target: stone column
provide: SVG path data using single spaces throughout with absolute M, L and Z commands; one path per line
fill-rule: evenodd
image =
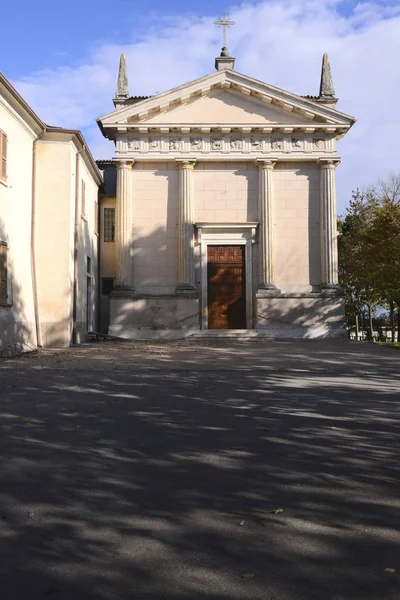
M 259 210 L 260 228 L 259 237 L 260 241 L 259 248 L 259 257 L 260 275 L 259 292 L 279 292 L 275 284 L 274 269 L 274 235 L 273 212 L 273 170 L 276 163 L 276 159 L 258 159 L 257 162 L 259 170 L 259 188 L 258 192 L 259 202 Z
M 116 202 L 115 236 L 116 244 L 116 258 L 117 266 L 116 291 L 134 291 L 133 282 L 132 222 L 133 221 L 132 208 L 132 179 L 131 174 L 134 161 L 130 160 L 119 160 L 115 162 L 117 169 Z
M 175 292 L 183 294 L 195 292 L 194 266 L 194 174 L 195 160 L 178 160 L 179 176 L 178 236 L 178 284 Z
M 336 168 L 340 161 L 333 159 L 320 159 L 321 172 L 320 181 L 320 228 L 321 250 L 321 291 L 335 291 L 339 288 L 338 283 L 338 264 L 337 231 L 336 198 L 335 173 Z

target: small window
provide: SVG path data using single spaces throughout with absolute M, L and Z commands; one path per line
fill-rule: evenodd
M 85 182 L 82 178 L 81 183 L 81 212 L 82 216 L 85 216 L 86 214 L 86 187 Z
M 115 208 L 104 208 L 104 242 L 115 242 Z
M 7 256 L 8 248 L 7 243 L 0 241 L 0 305 L 6 305 L 8 302 L 8 272 L 7 267 L 8 263 Z
M 102 295 L 110 295 L 114 289 L 114 278 L 102 278 Z
M 7 181 L 7 151 L 8 139 L 6 134 L 0 129 L 0 156 L 1 160 L 0 169 L 0 177 L 3 181 Z
M 91 257 L 87 256 L 87 274 L 90 275 L 92 274 L 92 268 Z
M 94 230 L 95 234 L 98 234 L 99 227 L 98 226 L 98 203 L 96 200 L 94 203 Z

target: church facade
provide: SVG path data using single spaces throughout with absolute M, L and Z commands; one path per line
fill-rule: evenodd
M 116 143 L 113 161 L 97 162 L 104 172 L 106 187 L 100 201 L 101 228 L 100 233 L 101 318 L 103 330 L 123 338 L 182 337 L 193 335 L 244 335 L 313 338 L 344 335 L 344 300 L 338 283 L 335 174 L 339 161 L 336 145 L 354 123 L 353 117 L 338 111 L 327 55 L 323 59 L 320 93 L 315 97 L 302 97 L 236 72 L 233 59 L 224 47 L 215 64 L 216 72 L 152 97 L 133 97 L 129 95 L 125 56 L 121 57 L 114 111 L 97 120 L 103 135 Z

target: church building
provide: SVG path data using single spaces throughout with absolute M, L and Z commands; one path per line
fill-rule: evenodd
M 121 56 L 114 110 L 97 120 L 104 136 L 115 142 L 115 155 L 111 161 L 97 161 L 106 181 L 100 201 L 101 228 L 100 233 L 101 325 L 103 330 L 124 338 L 172 338 L 215 335 L 249 335 L 277 338 L 321 338 L 344 335 L 344 299 L 338 284 L 335 173 L 339 163 L 336 145 L 354 123 L 354 118 L 338 111 L 327 54 L 323 58 L 319 96 L 299 96 L 235 71 L 235 60 L 224 46 L 213 73 L 151 97 L 130 96 L 125 55 Z

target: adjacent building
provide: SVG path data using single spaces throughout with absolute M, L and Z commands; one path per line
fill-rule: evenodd
M 11 353 L 43 346 L 66 346 L 82 340 L 87 332 L 97 328 L 98 188 L 103 179 L 80 131 L 45 125 L 5 77 L 0 73 L 0 153 L 1 158 L 0 193 L 0 353 Z

